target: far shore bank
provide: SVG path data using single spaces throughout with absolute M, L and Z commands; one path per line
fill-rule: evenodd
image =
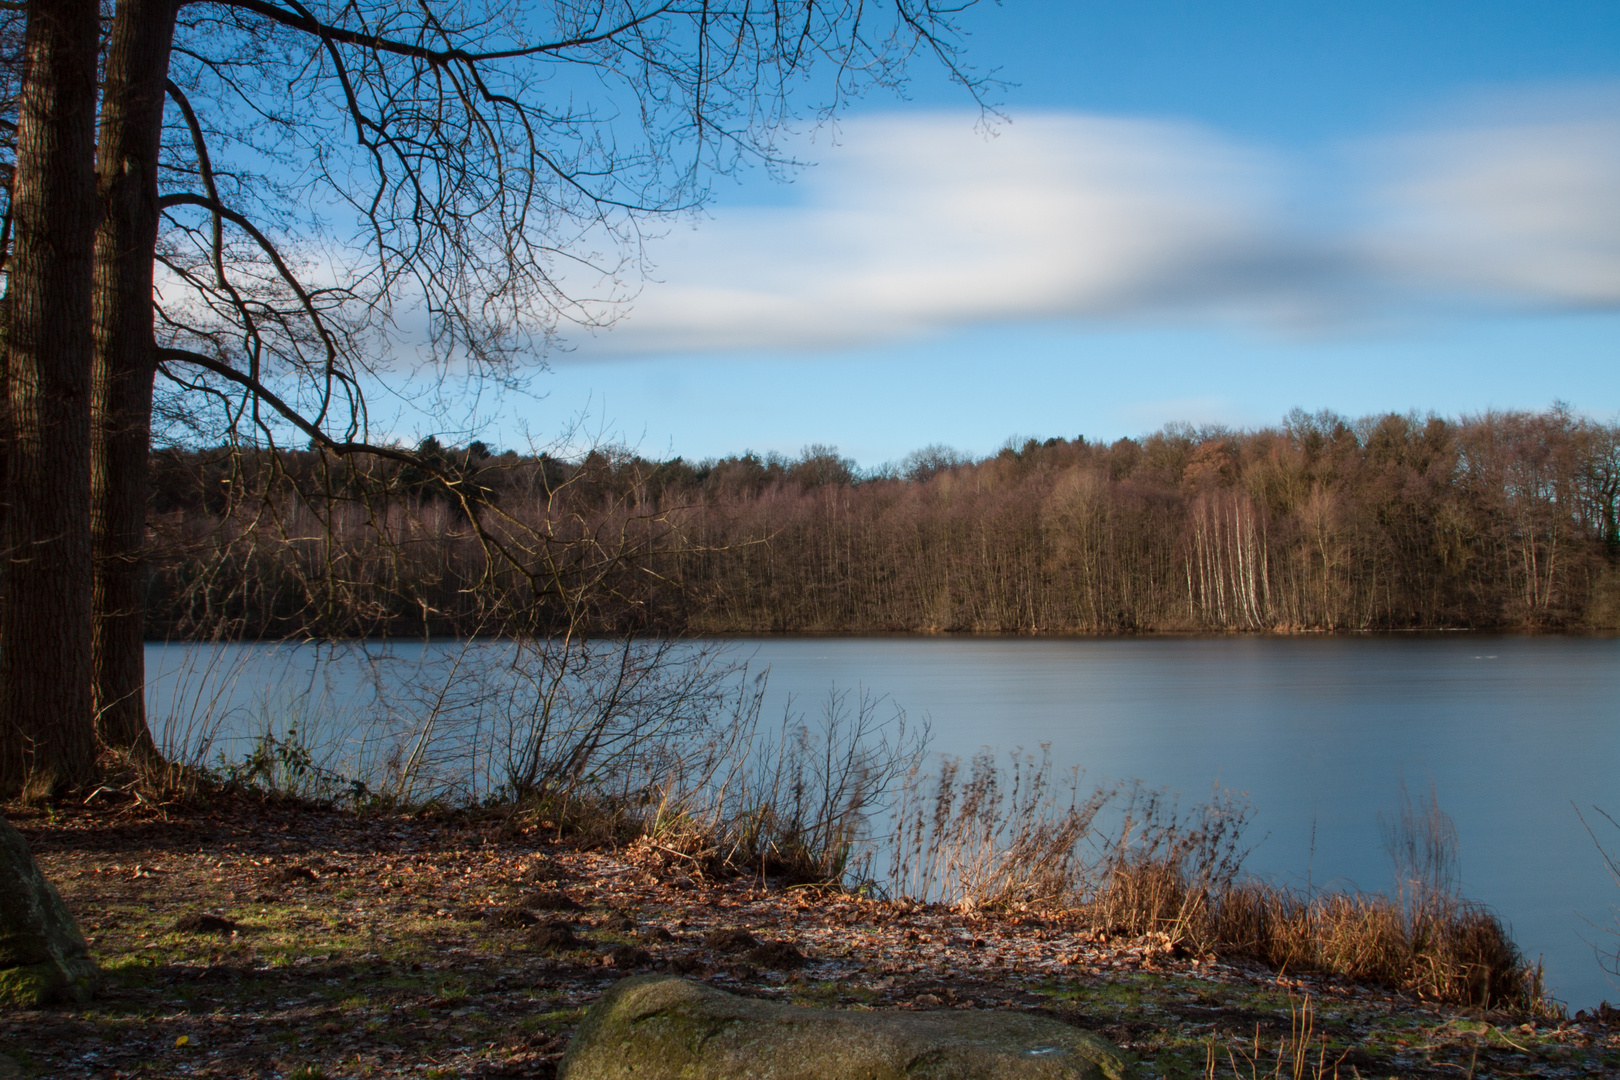
M 1097 631 L 1064 630 L 992 631 L 920 629 L 892 630 L 697 631 L 674 633 L 650 632 L 633 635 L 587 634 L 580 636 L 594 640 L 615 640 L 622 637 L 691 641 L 912 639 L 917 640 L 1063 640 L 1086 641 L 1134 640 L 1203 640 L 1291 638 L 1365 639 L 1473 636 L 1482 638 L 1547 637 L 1620 638 L 1620 627 L 1507 627 L 1501 628 L 1441 627 L 1334 629 L 1276 627 L 1272 628 L 1210 630 L 1164 629 Z M 523 641 L 537 639 L 508 635 L 404 634 L 400 635 L 312 638 L 305 636 L 271 637 L 146 637 L 146 645 L 261 644 L 318 644 L 428 642 Z

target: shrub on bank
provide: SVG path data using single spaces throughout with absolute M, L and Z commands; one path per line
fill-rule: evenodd
M 1034 905 L 1061 912 L 1100 934 L 1155 938 L 1187 953 L 1251 958 L 1281 970 L 1330 973 L 1462 1005 L 1546 1010 L 1539 967 L 1527 964 L 1494 914 L 1463 899 L 1454 888 L 1455 833 L 1432 799 L 1417 813 L 1408 801 L 1386 837 L 1400 886 L 1397 895 L 1299 892 L 1242 876 L 1249 805 L 1226 791 L 1189 810 L 1141 786 L 1086 789 L 1077 770 L 1058 775 L 1048 757 L 1016 754 L 1004 764 L 986 750 L 967 763 L 944 758 L 925 770 L 926 734 L 870 696 L 833 692 L 812 721 L 790 712 L 774 731 L 760 723 L 761 682 L 730 689 L 736 669 L 699 654 L 684 673 L 660 650 L 647 657 L 621 645 L 604 650 L 611 694 L 580 685 L 575 665 L 548 683 L 477 685 L 454 669 L 442 685 L 467 698 L 464 706 L 423 676 L 417 695 L 434 703 L 428 719 L 365 735 L 350 756 L 312 736 L 324 719 L 311 707 L 266 727 L 241 760 L 205 768 L 209 743 L 162 748 L 170 765 L 144 770 L 147 788 L 166 798 L 203 794 L 211 787 L 374 810 L 477 805 L 591 843 L 634 846 L 676 871 L 707 878 L 741 874 L 867 890 L 920 902 L 979 907 Z M 566 711 L 555 705 L 557 685 L 575 696 Z

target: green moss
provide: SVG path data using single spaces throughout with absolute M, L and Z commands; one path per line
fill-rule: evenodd
M 626 1080 L 631 1077 L 680 1076 L 699 1080 L 743 1075 L 858 1076 L 886 1080 L 918 1075 L 1024 1077 L 1067 1077 L 1078 1080 L 1121 1080 L 1129 1068 L 1128 1058 L 1102 1040 L 1051 1019 L 1006 1012 L 948 1011 L 904 1013 L 802 1008 L 736 997 L 703 985 L 665 976 L 640 976 L 616 983 L 585 1015 L 559 1067 L 559 1076 L 573 1080 Z
M 522 1019 L 520 1026 L 527 1030 L 539 1030 L 551 1033 L 571 1031 L 586 1013 L 584 1008 L 554 1010 Z
M 52 967 L 48 964 L 37 964 L 24 967 L 17 967 L 0 970 L 0 1004 L 15 1007 L 33 1007 L 50 1001 Z
M 863 985 L 832 981 L 802 984 L 792 989 L 791 998 L 794 1004 L 825 1007 L 844 1002 L 854 1001 L 866 1005 L 874 1003 L 882 997 L 881 993 Z
M 64 973 L 58 965 L 48 962 L 36 964 L 0 969 L 0 1006 L 29 1008 L 63 1001 L 84 1002 L 90 1000 L 93 994 L 95 982 L 90 972 Z

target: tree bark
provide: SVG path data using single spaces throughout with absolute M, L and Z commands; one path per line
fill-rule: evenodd
M 149 760 L 157 756 L 144 711 L 144 629 L 142 588 L 148 465 L 155 357 L 153 330 L 153 265 L 159 221 L 158 172 L 166 80 L 177 7 L 174 0 L 123 0 L 117 5 L 109 42 L 96 162 L 96 190 L 101 215 L 95 238 L 91 471 L 91 510 L 95 568 L 93 602 L 93 691 L 98 734 L 103 744 Z
M 98 29 L 97 0 L 29 0 L 13 201 L 14 247 L 9 270 L 8 404 L 13 437 L 6 465 L 9 537 L 6 596 L 0 627 L 0 795 L 41 797 L 92 778 L 96 753 L 90 677 L 91 567 L 89 476 L 92 251 L 95 222 L 94 150 Z

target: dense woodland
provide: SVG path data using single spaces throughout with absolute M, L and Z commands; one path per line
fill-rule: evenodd
M 146 619 L 151 637 L 483 633 L 525 631 L 756 633 L 909 631 L 1021 633 L 1612 627 L 1620 622 L 1620 429 L 1557 408 L 1541 413 L 1493 413 L 1460 419 L 1390 415 L 1355 420 L 1294 412 L 1280 426 L 1251 431 L 1181 426 L 1104 445 L 1081 438 L 1022 442 L 976 462 L 936 446 L 866 475 L 827 447 L 810 447 L 796 459 L 750 454 L 695 463 L 600 449 L 576 460 L 425 442 L 416 450 L 434 469 L 312 451 L 170 448 L 154 452 Z

